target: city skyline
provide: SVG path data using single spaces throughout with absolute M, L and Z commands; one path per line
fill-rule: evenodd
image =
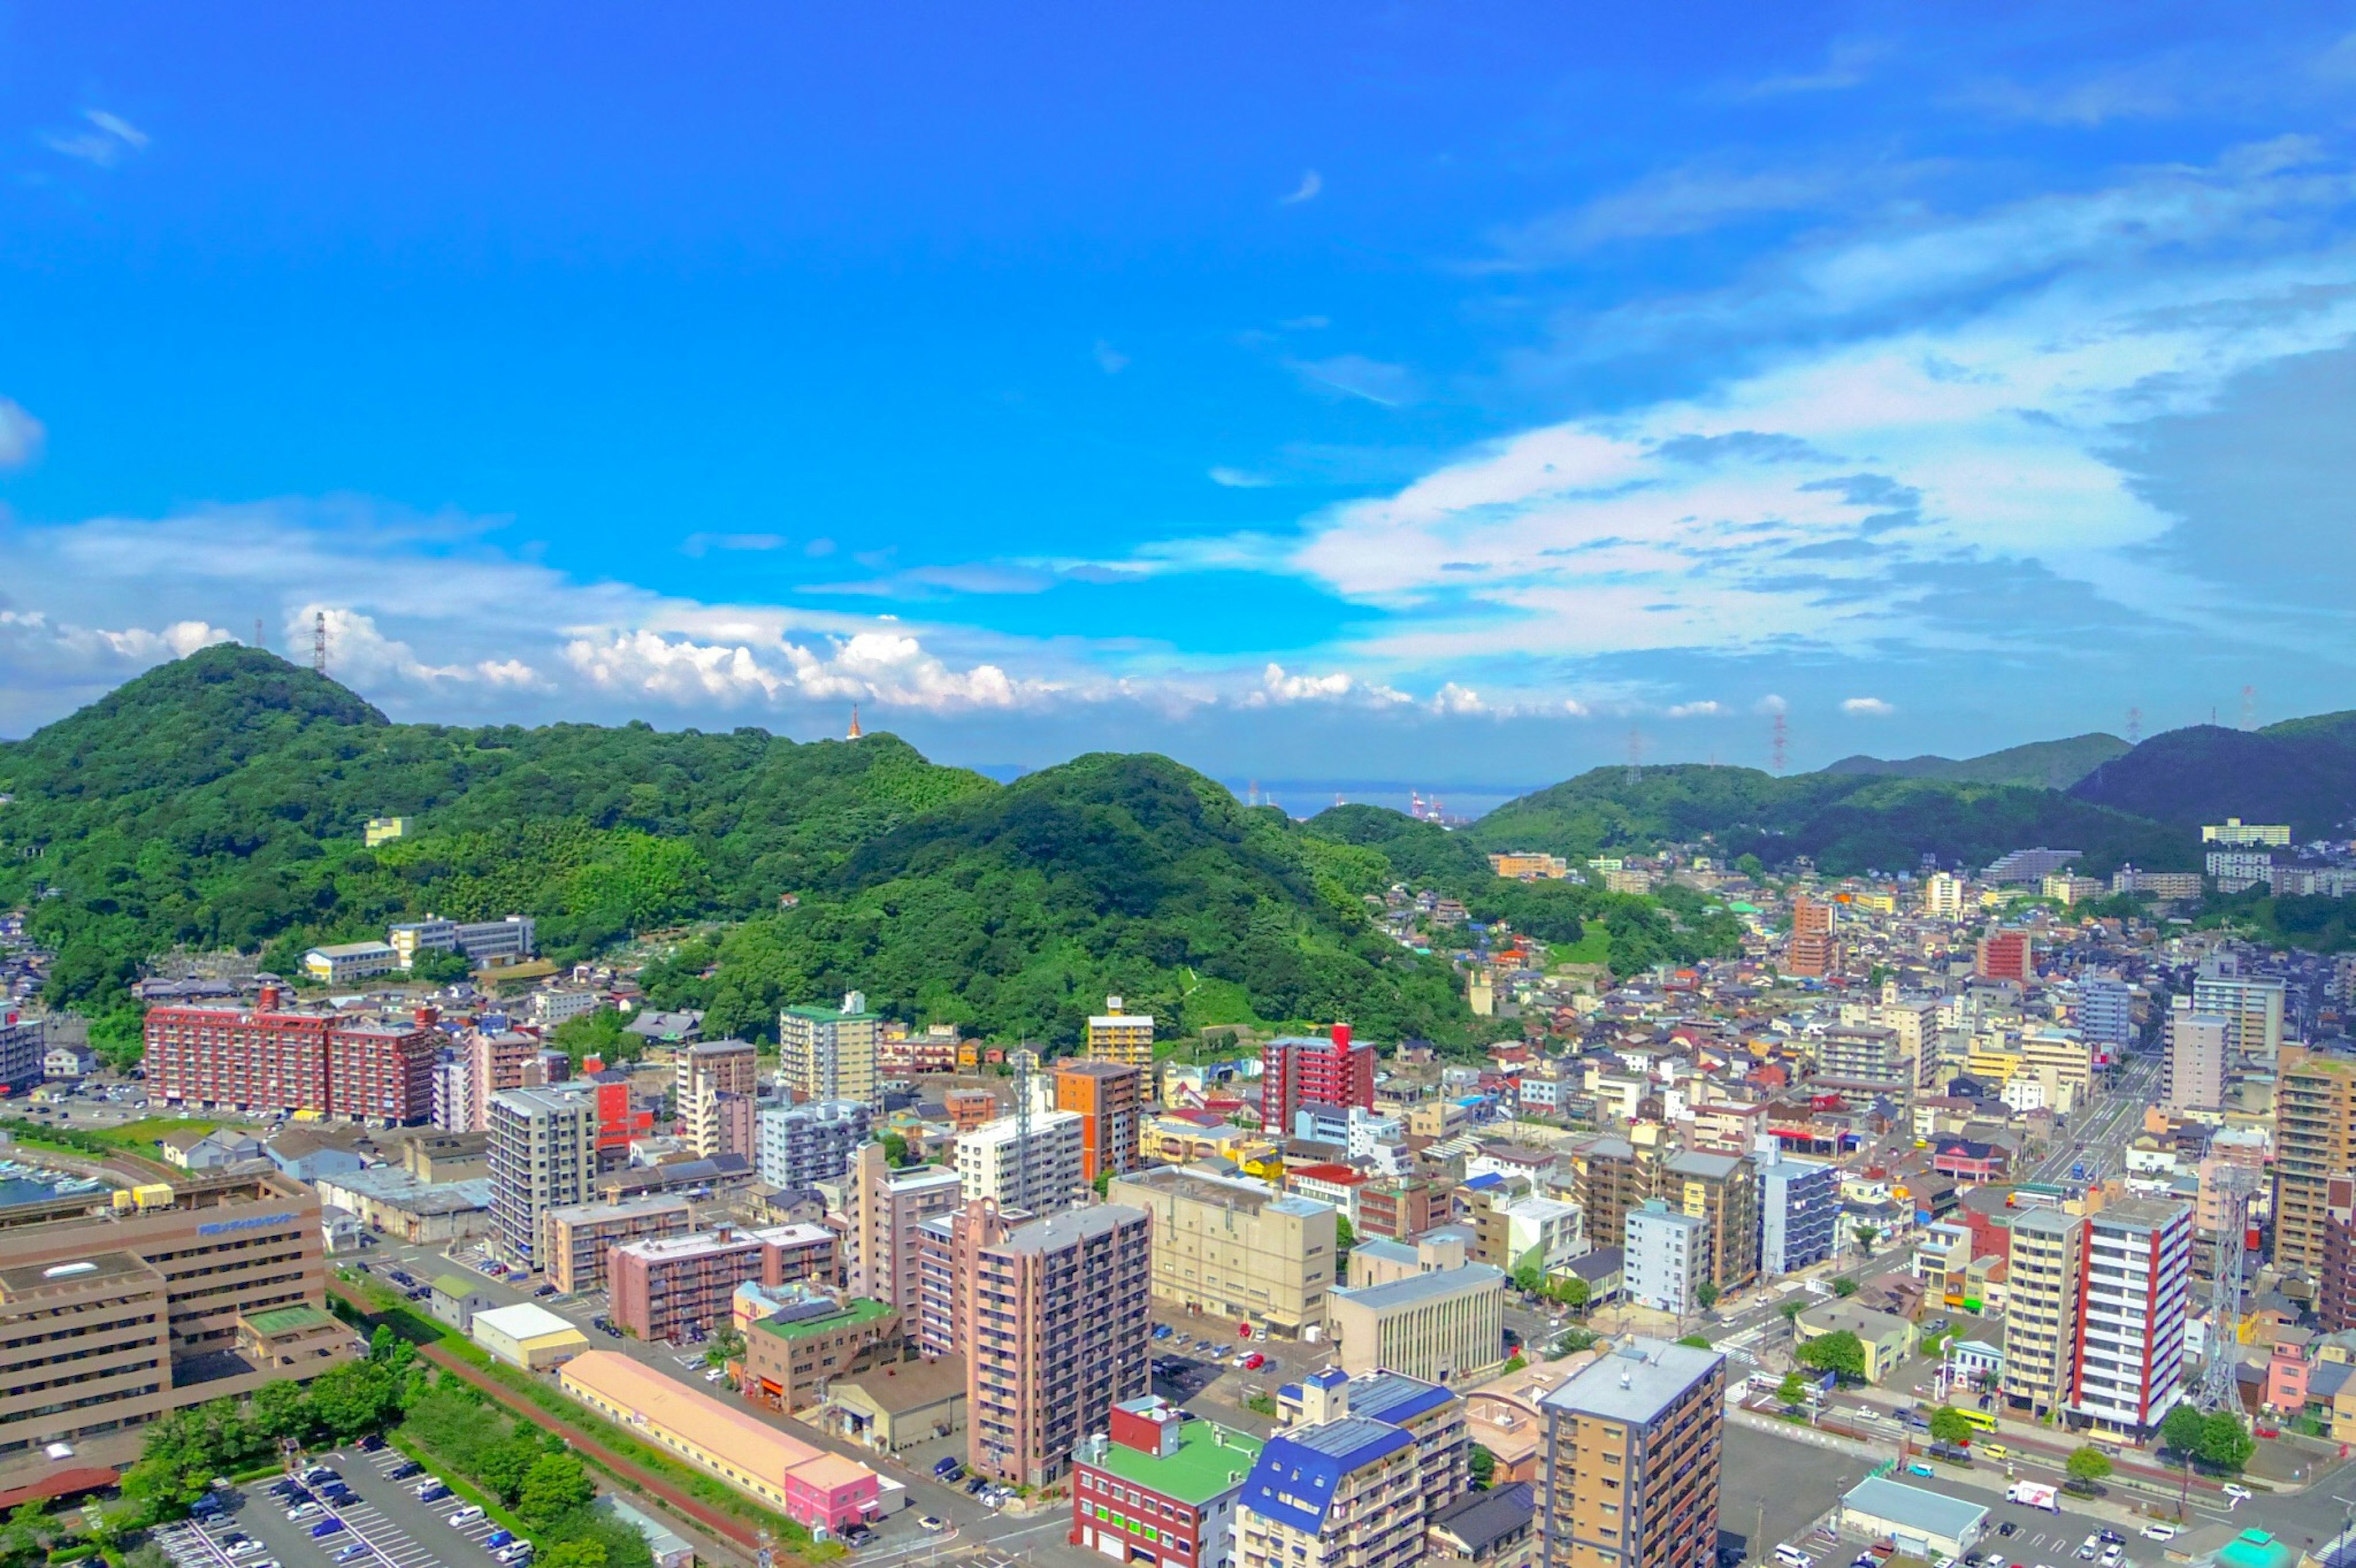
M 159 661 L 231 637 L 306 659 L 324 614 L 332 673 L 398 719 L 760 726 L 805 739 L 841 733 L 852 706 L 942 761 L 1017 771 L 1099 748 L 1162 750 L 1220 778 L 1526 788 L 1627 759 L 1767 764 L 1779 713 L 1794 771 L 1852 753 L 1969 755 L 2033 740 L 2337 709 L 2356 651 L 2329 604 L 2351 572 L 2331 438 L 2349 412 L 2354 35 L 2329 11 L 1958 22 L 1820 5 L 1756 27 L 1540 10 L 1115 20 L 1087 12 L 884 18 L 303 15 L 230 38 L 168 11 L 15 17 L 5 166 L 17 323 L 0 370 L 0 734 L 24 735 Z

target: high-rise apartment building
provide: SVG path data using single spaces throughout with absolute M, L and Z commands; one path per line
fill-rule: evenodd
M 1925 879 L 1923 884 L 1923 912 L 1929 918 L 1953 920 L 1960 918 L 1965 907 L 1963 880 L 1949 872 L 1936 870 Z
M 680 1124 L 686 1143 L 698 1157 L 708 1157 L 725 1152 L 748 1152 L 752 1139 L 731 1136 L 743 1134 L 742 1120 L 753 1114 L 752 1104 L 760 1090 L 756 1047 L 749 1041 L 732 1039 L 697 1042 L 679 1049 L 673 1059 L 672 1108 Z
M 707 1232 L 643 1240 L 612 1247 L 606 1264 L 614 1323 L 644 1341 L 679 1341 L 697 1331 L 708 1332 L 730 1320 L 736 1287 L 754 1281 L 773 1287 L 805 1280 L 830 1288 L 838 1283 L 836 1238 L 824 1225 L 802 1224 L 746 1231 L 723 1226 Z
M 916 1323 L 922 1299 L 918 1232 L 925 1221 L 951 1213 L 963 1202 L 960 1179 L 956 1171 L 928 1165 L 894 1169 L 882 1145 L 871 1143 L 859 1147 L 844 1181 L 844 1264 L 850 1295 L 881 1300 L 899 1313 L 904 1323 Z
M 1787 1156 L 1775 1137 L 1762 1135 L 1755 1159 L 1760 1183 L 1761 1269 L 1770 1280 L 1831 1258 L 1835 1250 L 1841 1201 L 1838 1168 L 1829 1163 Z
M 2189 1204 L 2136 1200 L 2109 1203 L 2087 1217 L 2072 1403 L 2073 1413 L 2101 1427 L 2136 1435 L 2156 1425 L 2182 1392 L 2193 1217 Z
M 1756 1168 L 1747 1157 L 1687 1152 L 1668 1158 L 1662 1168 L 1658 1190 L 1671 1204 L 1702 1221 L 1701 1280 L 1705 1280 L 1722 1294 L 1757 1283 L 1760 1266 L 1761 1221 Z
M 597 1108 L 594 1082 L 576 1084 L 503 1091 L 488 1100 L 488 1159 L 492 1181 L 491 1241 L 500 1256 L 530 1268 L 544 1266 L 544 1220 L 550 1209 L 582 1205 L 595 1200 Z
M 1660 1160 L 1652 1150 L 1637 1148 L 1623 1139 L 1606 1137 L 1572 1152 L 1574 1200 L 1584 1213 L 1587 1232 L 1602 1244 L 1623 1233 L 1627 1214 L 1654 1196 Z
M 2029 932 L 2007 929 L 1980 938 L 1976 944 L 1974 974 L 1980 979 L 1997 981 L 2009 981 L 2024 985 L 2034 981 L 2033 950 Z
M 1155 1023 L 1153 1015 L 1126 1013 L 1120 996 L 1108 996 L 1105 1013 L 1088 1018 L 1085 1040 L 1085 1055 L 1091 1060 L 1131 1066 L 1142 1072 L 1151 1067 Z
M 883 1019 L 866 1010 L 863 993 L 847 992 L 839 1009 L 805 1006 L 785 1008 L 779 1015 L 780 1061 L 779 1082 L 793 1100 L 851 1100 L 875 1104 L 878 1053 Z
M 1843 1025 L 1830 1028 L 1816 1043 L 1817 1076 L 1832 1083 L 1886 1089 L 1913 1088 L 1918 1076 L 1896 1029 L 1878 1025 Z
M 552 1208 L 544 1217 L 545 1255 L 541 1261 L 549 1282 L 566 1296 L 606 1287 L 608 1254 L 613 1248 L 638 1241 L 687 1234 L 693 1229 L 690 1203 L 683 1198 L 650 1193 L 616 1201 Z
M 1707 1276 L 1708 1241 L 1703 1218 L 1675 1209 L 1664 1199 L 1650 1199 L 1628 1212 L 1623 1226 L 1623 1291 L 1631 1302 L 1655 1310 L 1683 1315 L 1695 1307 L 1697 1289 Z
M 1793 900 L 1792 927 L 1783 969 L 1795 977 L 1825 977 L 1834 973 L 1837 965 L 1834 905 L 1801 895 Z
M 1311 1037 L 1277 1037 L 1262 1046 L 1262 1126 L 1279 1131 L 1291 1126 L 1295 1111 L 1305 1102 L 1313 1102 L 1345 1109 L 1352 1106 L 1373 1110 L 1376 1052 L 1371 1042 L 1354 1042 L 1348 1023 L 1335 1023 L 1328 1039 Z
M 468 1133 L 485 1130 L 477 1124 L 477 1109 L 472 1089 L 471 1064 L 464 1053 L 452 1053 L 435 1061 L 431 1083 L 430 1125 L 438 1131 Z
M 843 1175 L 869 1135 L 870 1109 L 862 1103 L 845 1101 L 810 1101 L 797 1104 L 763 1106 L 758 1113 L 756 1163 L 762 1181 L 777 1188 L 798 1189 Z
M 60 1468 L 48 1445 L 70 1445 L 78 1467 L 125 1466 L 139 1455 L 139 1427 L 160 1414 L 215 1399 L 243 1397 L 272 1382 L 305 1380 L 352 1359 L 364 1349 L 353 1330 L 326 1310 L 320 1200 L 309 1187 L 273 1173 L 205 1178 L 19 1205 L 0 1213 L 0 1489 L 40 1484 Z
M 1038 1112 L 1025 1118 L 1011 1115 L 999 1118 L 957 1138 L 955 1163 L 966 1202 L 987 1199 L 1004 1208 L 1017 1208 L 1034 1215 L 1068 1208 L 1085 1197 L 1083 1117 L 1071 1112 Z
M 2081 1035 L 2091 1044 L 2113 1057 L 2127 1049 L 2136 1038 L 2132 1008 L 2137 991 L 2115 975 L 2096 974 L 2082 978 L 2077 987 L 2078 1019 Z
M 2242 975 L 2232 958 L 2218 958 L 2204 964 L 2195 976 L 2192 1000 L 2195 1012 L 2226 1019 L 2228 1049 L 2264 1062 L 2275 1061 L 2282 1046 L 2286 986 L 2282 978 Z
M 263 986 L 255 1006 L 168 1005 L 151 1008 L 145 1019 L 145 1067 L 152 1094 L 170 1105 L 307 1114 L 390 1125 L 425 1122 L 432 1112 L 434 1070 L 441 1040 L 427 1011 L 413 1023 L 390 1023 L 346 1015 L 291 1010 L 275 986 Z
M 2008 1301 L 2005 1320 L 2002 1390 L 2009 1402 L 2041 1417 L 2064 1412 L 2071 1401 L 2074 1383 L 2077 1330 L 2085 1271 L 2085 1219 L 2051 1206 L 2017 1213 L 2010 1227 L 2008 1251 Z
M 1541 1563 L 1545 1568 L 1712 1568 L 1717 1560 L 1725 1396 L 1725 1357 L 1719 1352 L 1639 1337 L 1546 1394 L 1540 1402 L 1547 1424 L 1537 1483 Z
M 461 1038 L 457 1052 L 466 1064 L 465 1080 L 471 1101 L 468 1123 L 455 1131 L 488 1131 L 488 1102 L 495 1093 L 516 1088 L 543 1087 L 551 1083 L 566 1081 L 570 1063 L 563 1054 L 548 1051 L 538 1036 L 511 1029 L 470 1029 Z
M 1329 1293 L 1336 1282 L 1338 1216 L 1333 1207 L 1304 1198 L 1281 1196 L 1261 1184 L 1182 1168 L 1159 1167 L 1113 1179 L 1107 1200 L 1141 1209 L 1152 1217 L 1152 1295 L 1168 1307 L 1264 1325 L 1291 1336 L 1326 1320 Z
M 1426 1514 L 1446 1506 L 1469 1490 L 1472 1439 L 1465 1399 L 1435 1383 L 1384 1369 L 1355 1377 L 1330 1366 L 1279 1389 L 1277 1420 L 1280 1430 L 1312 1428 L 1353 1415 L 1377 1420 L 1407 1430 L 1418 1447 L 1419 1506 Z
M 2356 1170 L 2356 1059 L 2323 1055 L 2304 1048 L 2291 1047 L 2281 1051 L 2276 1093 L 2275 1166 L 2275 1262 L 2278 1268 L 2313 1273 L 2323 1266 L 2330 1181 Z
M 1083 1437 L 1106 1428 L 1113 1407 L 1149 1393 L 1151 1222 L 1144 1211 L 1119 1205 L 1096 1205 L 1017 1224 L 985 1198 L 949 1216 L 950 1341 L 966 1360 L 969 1466 L 1015 1485 L 1044 1486 L 1062 1477 Z
M 1055 1108 L 1082 1117 L 1083 1179 L 1092 1184 L 1100 1174 L 1128 1172 L 1140 1167 L 1143 1072 L 1139 1066 L 1115 1061 L 1069 1061 L 1057 1063 L 1055 1070 Z
M 2179 997 L 2165 1019 L 2166 1048 L 2162 1064 L 2161 1091 L 2164 1104 L 2172 1111 L 2221 1108 L 2223 1104 L 2231 1025 L 2226 1018 L 2195 1012 L 2190 997 Z

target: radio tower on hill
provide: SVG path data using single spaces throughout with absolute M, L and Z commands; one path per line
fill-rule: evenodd
M 314 646 L 313 651 L 313 669 L 316 674 L 325 677 L 327 673 L 327 635 L 324 610 L 315 613 Z
M 1642 772 L 1641 760 L 1641 735 L 1638 727 L 1632 724 L 1628 739 L 1628 761 L 1624 782 L 1631 785 L 1640 784 Z
M 1772 730 L 1771 771 L 1779 776 L 1785 771 L 1787 733 L 1785 713 L 1780 709 L 1773 713 Z
M 2126 734 L 2126 738 L 2131 746 L 2139 744 L 2142 723 L 2142 714 L 2139 707 L 2131 707 L 2127 713 Z
M 2246 732 L 2255 730 L 2255 694 L 2254 686 L 2246 685 L 2241 690 L 2241 705 L 2240 728 Z

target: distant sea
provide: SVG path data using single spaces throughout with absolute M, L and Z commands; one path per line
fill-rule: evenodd
M 1296 818 L 1307 818 L 1338 803 L 1366 804 L 1408 813 L 1418 795 L 1428 804 L 1436 798 L 1446 819 L 1452 823 L 1475 819 L 1505 802 L 1547 787 L 1553 780 L 1520 784 L 1491 783 L 1451 786 L 1395 781 L 1220 778 L 1239 800 L 1277 805 Z M 1007 784 L 1034 770 L 1015 763 L 973 764 L 975 771 Z

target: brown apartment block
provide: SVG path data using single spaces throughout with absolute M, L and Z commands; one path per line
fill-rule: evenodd
M 1834 933 L 1835 905 L 1797 896 L 1793 902 L 1792 930 L 1782 971 L 1798 977 L 1825 977 L 1836 971 L 1837 955 Z
M 319 1200 L 309 1189 L 273 1172 L 160 1183 L 100 1199 L 63 1199 L 0 1211 L 0 1490 L 55 1467 L 44 1452 L 49 1444 L 69 1443 L 84 1466 L 119 1465 L 137 1456 L 139 1426 L 160 1414 L 203 1401 L 247 1394 L 271 1381 L 307 1378 L 355 1356 L 362 1348 L 353 1333 L 327 1311 Z
M 1449 1187 L 1425 1177 L 1395 1177 L 1372 1179 L 1357 1189 L 1358 1219 L 1354 1229 L 1363 1238 L 1383 1238 L 1409 1243 L 1428 1231 L 1451 1221 L 1451 1195 Z
M 1100 1173 L 1122 1174 L 1138 1168 L 1141 1163 L 1141 1131 L 1143 1074 L 1139 1067 L 1123 1062 L 1080 1060 L 1055 1064 L 1055 1109 L 1078 1113 L 1082 1117 L 1084 1180 L 1093 1183 Z
M 1687 1153 L 1672 1157 L 1662 1165 L 1655 1190 L 1676 1209 L 1702 1220 L 1708 1262 L 1702 1275 L 1720 1292 L 1734 1291 L 1757 1282 L 1760 1273 L 1761 1225 L 1758 1171 L 1748 1157 L 1716 1154 Z
M 2331 1179 L 2348 1177 L 2356 1167 L 2356 1060 L 2322 1055 L 2303 1048 L 2285 1046 L 2279 1054 L 2276 1105 L 2275 1261 L 2282 1269 L 2318 1273 L 2324 1267 Z
M 560 1294 L 570 1295 L 605 1288 L 608 1282 L 607 1255 L 611 1248 L 644 1240 L 685 1235 L 692 1230 L 691 1207 L 685 1198 L 650 1195 L 613 1202 L 567 1206 L 549 1210 L 545 1217 L 548 1281 Z
M 831 1288 L 840 1283 L 836 1232 L 821 1225 L 800 1224 L 746 1231 L 722 1226 L 710 1232 L 663 1237 L 616 1246 L 609 1251 L 606 1263 L 613 1323 L 646 1341 L 679 1341 L 699 1328 L 708 1332 L 730 1320 L 736 1287 L 754 1281 L 771 1286 L 803 1282 Z
M 1547 1568 L 1711 1568 L 1717 1559 L 1726 1359 L 1718 1352 L 1640 1337 L 1592 1364 L 1541 1400 L 1547 1422 L 1537 1480 L 1540 1562 Z
M 1588 1234 L 1600 1246 L 1616 1245 L 1624 1232 L 1627 1213 L 1656 1195 L 1657 1156 L 1617 1138 L 1603 1138 L 1573 1154 L 1574 1196 L 1582 1211 Z

